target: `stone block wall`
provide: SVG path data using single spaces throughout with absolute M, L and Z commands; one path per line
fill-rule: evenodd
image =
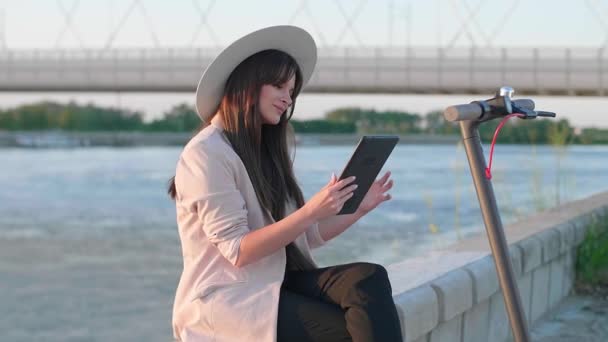
M 405 342 L 466 342 L 509 341 L 513 339 L 502 293 L 500 288 L 493 259 L 485 235 L 463 241 L 441 252 L 438 257 L 422 257 L 396 264 L 387 267 L 394 290 L 394 299 L 400 315 Z M 576 251 L 592 222 L 604 216 L 608 210 L 608 192 L 560 206 L 505 228 L 514 272 L 519 289 L 523 307 L 529 327 L 556 307 L 572 290 L 575 278 Z M 433 273 L 434 268 L 442 271 Z

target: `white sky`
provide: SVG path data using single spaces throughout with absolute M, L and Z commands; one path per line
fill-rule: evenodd
M 402 45 L 409 41 L 412 45 L 449 45 L 453 40 L 455 45 L 500 46 L 578 46 L 599 47 L 605 44 L 608 21 L 607 5 L 601 1 L 549 0 L 475 0 L 219 0 L 85 0 L 0 0 L 0 11 L 4 12 L 4 21 L 0 15 L 0 34 L 9 48 L 78 47 L 102 47 L 108 44 L 115 47 L 136 46 L 199 46 L 224 45 L 244 34 L 261 27 L 276 24 L 295 24 L 309 30 L 321 46 L 350 45 Z M 66 21 L 65 13 L 72 13 L 70 21 Z M 468 19 L 468 25 L 462 26 L 463 19 Z
M 547 0 L 524 1 L 510 0 L 366 0 L 153 0 L 56 0 L 0 0 L 0 49 L 94 48 L 214 46 L 225 45 L 242 35 L 260 27 L 278 24 L 294 24 L 311 31 L 320 47 L 342 46 L 437 45 L 512 47 L 549 46 L 581 48 L 598 48 L 604 45 L 608 36 L 608 5 L 599 1 Z M 452 95 L 429 95 L 303 94 L 298 103 L 298 115 L 302 118 L 321 117 L 326 111 L 342 106 L 355 106 L 404 110 L 421 113 L 492 96 Z M 155 117 L 179 102 L 194 103 L 194 94 L 73 93 L 0 93 L 0 108 L 46 99 L 61 101 L 93 102 L 144 111 L 150 117 Z M 537 108 L 555 111 L 575 125 L 608 127 L 608 115 L 604 114 L 608 101 L 599 97 L 535 97 Z M 64 13 L 72 13 L 68 21 Z M 462 24 L 464 18 L 468 18 L 467 25 Z

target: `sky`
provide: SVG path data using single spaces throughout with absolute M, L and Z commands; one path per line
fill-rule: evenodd
M 608 21 L 608 3 L 596 0 L 536 0 L 532 1 L 510 0 L 307 0 L 169 0 L 0 0 L 0 34 L 8 48 L 98 47 L 171 46 L 205 46 L 224 45 L 254 29 L 276 24 L 294 24 L 309 30 L 320 46 L 333 46 L 352 45 L 359 46 L 422 45 L 443 46 L 451 44 L 463 46 L 572 46 L 599 47 L 605 44 Z M 72 13 L 67 21 L 65 13 Z
M 583 49 L 596 49 L 604 46 L 608 35 L 608 3 L 595 0 L 575 1 L 557 0 L 513 1 L 505 0 L 265 0 L 248 1 L 244 0 L 85 0 L 0 0 L 0 49 L 59 49 L 156 47 L 160 48 L 177 47 L 223 46 L 252 30 L 276 24 L 293 24 L 307 29 L 315 38 L 320 48 L 344 47 L 399 46 L 525 47 L 567 47 Z M 465 94 L 453 95 L 302 94 L 298 104 L 300 117 L 305 118 L 321 117 L 326 111 L 341 106 L 354 105 L 368 108 L 405 110 L 422 114 L 451 105 L 491 97 Z M 194 103 L 194 94 L 82 93 L 0 93 L 0 108 L 45 99 L 64 101 L 91 102 L 143 111 L 152 119 L 178 102 Z M 552 97 L 534 96 L 538 108 L 556 111 L 577 126 L 608 127 L 608 115 L 603 114 L 608 101 L 600 97 Z

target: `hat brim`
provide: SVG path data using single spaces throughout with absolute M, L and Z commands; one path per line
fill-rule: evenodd
M 274 26 L 255 31 L 235 41 L 221 52 L 207 67 L 199 81 L 196 92 L 196 109 L 200 118 L 205 121 L 216 112 L 222 98 L 226 81 L 231 73 L 243 60 L 256 53 L 264 50 L 273 49 L 282 51 L 293 57 L 299 66 L 302 73 L 303 85 L 307 83 L 311 76 L 317 60 L 317 49 L 313 38 L 308 32 L 298 27 L 283 25 L 281 26 Z

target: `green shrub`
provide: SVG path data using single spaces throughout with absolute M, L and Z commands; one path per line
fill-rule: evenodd
M 592 223 L 588 230 L 584 240 L 578 248 L 576 266 L 576 271 L 578 280 L 591 285 L 595 285 L 601 282 L 602 273 L 608 270 L 608 215 L 603 215 Z

